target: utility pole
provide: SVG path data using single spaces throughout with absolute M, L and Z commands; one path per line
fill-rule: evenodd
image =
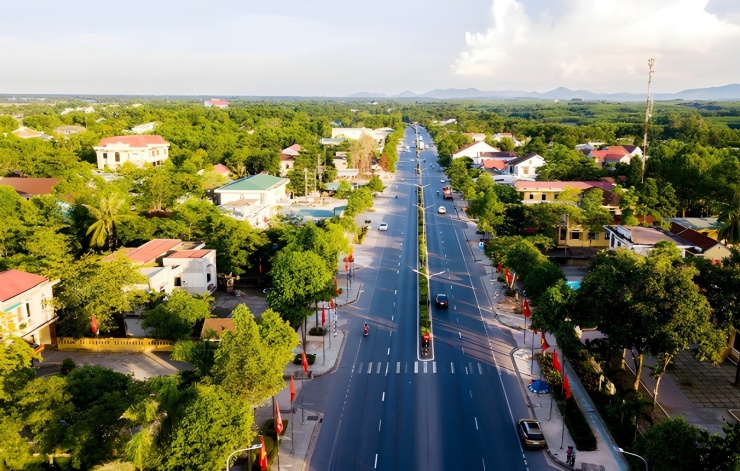
M 304 168 L 304 196 L 306 199 L 307 202 L 308 200 L 308 192 L 307 187 L 308 189 L 307 182 L 307 168 Z
M 649 70 L 648 87 L 647 102 L 645 120 L 644 128 L 643 149 L 642 164 L 641 183 L 644 183 L 645 165 L 646 160 L 648 157 L 648 142 L 647 138 L 648 136 L 649 120 L 652 114 L 652 109 L 653 103 L 651 93 L 651 82 L 653 71 L 654 59 L 650 58 L 648 61 Z

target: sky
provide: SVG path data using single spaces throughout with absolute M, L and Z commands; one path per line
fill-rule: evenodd
M 365 92 L 394 95 L 407 90 L 422 94 L 434 89 L 473 88 L 486 91 L 509 90 L 545 92 L 561 86 L 601 93 L 647 93 L 648 58 L 655 58 L 652 92 L 667 93 L 740 82 L 740 0 L 208 0 L 26 0 L 6 2 L 0 15 L 0 94 L 96 94 L 335 97 Z

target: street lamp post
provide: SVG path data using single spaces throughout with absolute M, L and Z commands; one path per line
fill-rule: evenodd
M 231 458 L 236 454 L 261 448 L 261 444 L 256 444 L 258 445 L 253 445 L 252 447 L 236 450 L 229 455 L 226 460 L 226 468 L 225 466 L 226 471 L 229 471 L 230 467 L 229 463 Z M 247 469 L 251 469 L 251 464 L 250 455 L 248 455 L 248 464 Z
M 621 453 L 637 457 L 641 459 L 645 464 L 645 470 L 648 471 L 649 471 L 648 464 L 646 460 L 641 456 L 634 453 L 629 452 L 622 449 L 623 448 L 618 448 Z

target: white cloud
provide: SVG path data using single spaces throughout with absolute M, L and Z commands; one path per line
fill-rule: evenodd
M 572 88 L 588 88 L 594 91 L 640 91 L 646 88 L 647 58 L 656 58 L 654 84 L 665 92 L 698 86 L 722 85 L 740 80 L 740 67 L 736 59 L 740 54 L 740 27 L 707 11 L 708 0 L 555 0 L 536 18 L 524 11 L 524 0 L 493 0 L 491 8 L 491 26 L 483 33 L 466 33 L 466 46 L 451 67 L 455 73 L 488 89 L 525 88 L 542 90 L 562 85 Z

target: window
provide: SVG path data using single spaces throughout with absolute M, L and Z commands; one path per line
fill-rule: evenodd
M 580 231 L 572 231 L 571 234 L 571 239 L 574 240 L 579 240 L 581 239 L 581 235 Z
M 588 240 L 596 240 L 598 235 L 597 233 L 589 231 L 588 234 Z
M 31 305 L 28 303 L 26 303 L 26 319 L 29 319 L 31 316 Z
M 560 228 L 560 232 L 559 239 L 562 240 L 567 240 L 567 228 L 563 227 L 564 228 Z
M 534 199 L 534 194 L 532 193 L 529 194 L 529 199 L 532 200 Z
M 120 162 L 120 154 L 121 153 L 117 152 L 115 154 L 115 162 Z
M 104 152 L 103 155 L 103 159 L 107 159 L 107 152 Z
M 174 285 L 175 287 L 179 287 L 182 286 L 181 277 L 175 277 L 174 281 Z
M 530 167 L 523 167 L 522 175 L 529 175 L 530 173 Z
M 543 193 L 541 196 L 542 201 L 546 201 L 547 200 L 547 196 L 546 193 Z
M 609 240 L 610 236 L 609 238 L 609 233 L 605 231 L 604 235 L 604 239 L 607 240 Z

